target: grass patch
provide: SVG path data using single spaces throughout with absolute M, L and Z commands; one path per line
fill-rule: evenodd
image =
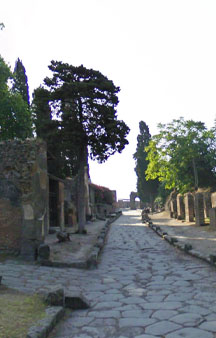
M 39 320 L 45 317 L 45 311 L 46 305 L 41 298 L 37 295 L 28 295 L 24 294 L 12 289 L 9 289 L 1 285 L 0 288 L 0 338 L 22 338 L 26 336 L 29 328 L 35 324 Z

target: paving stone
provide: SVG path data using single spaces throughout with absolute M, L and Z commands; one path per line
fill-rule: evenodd
M 214 321 L 209 321 L 202 323 L 199 327 L 202 329 L 213 332 L 216 332 L 216 320 Z
M 100 262 L 96 270 L 84 270 L 65 268 L 59 268 L 9 263 L 0 263 L 0 274 L 3 278 L 1 283 L 31 293 L 38 290 L 48 290 L 50 286 L 61 285 L 68 294 L 72 293 L 83 294 L 89 303 L 90 309 L 72 312 L 56 329 L 54 338 L 112 338 L 144 338 L 161 337 L 176 338 L 180 337 L 197 338 L 211 338 L 215 335 L 216 301 L 216 294 L 215 269 L 205 263 L 183 253 L 164 241 L 140 222 L 140 215 L 137 216 L 137 211 L 128 211 L 129 216 L 123 216 L 110 227 L 107 242 L 100 257 Z
M 117 307 L 121 307 L 122 306 L 122 302 L 110 301 L 111 302 L 106 301 L 108 302 L 100 302 L 96 304 L 93 308 L 94 310 L 98 309 L 96 310 L 103 309 L 113 309 Z
M 145 329 L 145 333 L 149 334 L 158 335 L 163 335 L 168 334 L 168 333 L 176 330 L 180 328 L 181 328 L 181 326 L 177 324 L 169 322 L 170 321 L 161 321 L 161 322 L 153 324 L 149 326 Z
M 214 337 L 212 333 L 202 330 L 192 327 L 187 327 L 189 328 L 184 328 L 171 333 L 167 335 L 166 334 L 166 338 L 183 338 L 181 337 L 190 338 L 212 338 Z
M 123 311 L 122 313 L 122 317 L 128 317 L 126 318 L 132 317 L 137 318 L 135 317 L 140 317 L 145 318 L 150 317 L 152 313 L 152 311 L 146 312 L 148 311 L 140 310 L 129 310 L 127 311 Z
M 119 320 L 119 326 L 120 328 L 125 327 L 134 327 L 132 326 L 139 327 L 144 327 L 151 324 L 155 322 L 155 319 L 147 318 L 137 318 L 131 317 L 133 318 L 124 318 Z
M 185 326 L 196 326 L 201 323 L 204 319 L 201 315 L 194 313 L 186 313 L 182 314 L 179 314 L 169 319 L 172 321 L 176 323 L 181 324 Z
M 181 309 L 185 311 L 183 312 L 190 312 L 202 315 L 209 315 L 207 314 L 211 313 L 211 309 L 209 309 L 202 307 L 194 305 L 187 305 L 183 308 Z
M 111 310 L 107 310 L 105 311 L 89 311 L 88 314 L 89 317 L 100 318 L 119 318 L 120 316 L 120 311 Z
M 152 318 L 156 318 L 162 320 L 169 319 L 178 314 L 178 312 L 174 310 L 159 310 L 155 312 L 154 312 L 152 316 Z
M 151 302 L 153 303 L 148 303 L 142 304 L 142 307 L 145 309 L 150 309 L 157 310 L 161 309 L 166 310 L 172 310 L 172 309 L 174 310 L 179 308 L 183 305 L 179 302 L 161 302 L 155 303 L 157 302 Z
M 147 335 L 149 334 L 144 334 L 142 335 L 137 336 L 134 338 L 154 338 L 157 336 Z

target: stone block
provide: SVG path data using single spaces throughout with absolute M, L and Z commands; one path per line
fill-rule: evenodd
M 27 220 L 33 220 L 34 218 L 34 212 L 32 206 L 33 205 L 28 204 L 24 204 L 23 207 L 24 219 Z
M 39 259 L 43 259 L 48 260 L 50 256 L 50 249 L 49 245 L 45 244 L 41 244 L 40 246 L 39 244 L 38 251 L 38 257 Z
M 20 257 L 28 261 L 35 261 L 37 256 L 37 245 L 35 241 L 33 240 L 22 240 L 21 248 L 20 253 Z
M 189 243 L 185 243 L 184 247 L 184 251 L 188 252 L 188 251 L 192 250 L 192 245 Z
M 209 211 L 211 207 L 212 209 L 211 197 L 211 193 L 209 192 L 204 192 L 203 196 L 204 200 L 204 215 L 205 217 L 209 217 Z
M 192 194 L 190 193 L 186 193 L 184 196 L 185 212 L 185 220 L 188 222 L 193 222 L 194 220 L 194 198 Z
M 204 219 L 204 203 L 203 194 L 201 193 L 197 193 L 196 192 L 194 201 L 195 209 L 195 219 L 196 225 L 201 226 L 205 224 Z
M 44 298 L 46 303 L 53 306 L 65 306 L 65 300 L 64 289 L 60 286 L 57 285 L 50 289 L 48 293 L 46 294 Z
M 216 230 L 216 207 L 212 208 L 209 210 L 210 223 L 210 227 L 215 228 Z
M 211 202 L 212 208 L 215 208 L 216 206 L 216 192 L 215 192 L 211 194 Z
M 82 296 L 76 295 L 65 296 L 65 305 L 66 307 L 71 309 L 76 310 L 88 309 L 91 306 L 87 303 L 89 302 Z
M 177 197 L 177 218 L 181 220 L 185 218 L 185 208 L 183 196 L 180 194 L 178 194 Z

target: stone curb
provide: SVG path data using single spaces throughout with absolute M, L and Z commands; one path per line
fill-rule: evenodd
M 29 328 L 26 338 L 47 338 L 49 334 L 55 326 L 60 320 L 63 316 L 65 312 L 64 307 L 60 306 L 51 306 L 46 309 L 46 316 L 44 319 L 40 320 L 33 326 Z
M 188 242 L 183 242 L 178 240 L 178 238 L 170 235 L 166 232 L 162 231 L 162 228 L 161 230 L 160 226 L 153 225 L 152 222 L 147 222 L 149 227 L 154 231 L 161 237 L 172 245 L 183 251 L 191 256 L 198 258 L 206 262 L 212 266 L 215 266 L 216 268 L 216 254 L 212 254 L 206 255 L 198 251 L 193 249 L 192 244 Z
M 105 244 L 107 235 L 110 228 L 110 225 L 119 218 L 122 214 L 122 212 L 118 212 L 115 216 L 106 221 L 105 225 L 104 225 L 99 234 L 97 238 L 97 242 L 95 244 L 87 261 L 87 268 L 93 268 L 97 267 L 100 253 L 101 253 L 103 248 Z
M 104 246 L 106 239 L 107 234 L 109 230 L 111 224 L 119 218 L 122 214 L 122 212 L 117 212 L 115 216 L 111 218 L 106 221 L 97 238 L 97 242 L 94 245 L 90 253 L 88 258 L 84 261 L 73 262 L 71 263 L 67 263 L 59 261 L 55 261 L 53 262 L 49 260 L 41 260 L 39 263 L 40 265 L 45 266 L 60 268 L 70 268 L 85 269 L 89 269 L 96 268 L 98 263 L 99 256 Z

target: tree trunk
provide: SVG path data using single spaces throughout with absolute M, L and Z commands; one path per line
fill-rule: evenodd
M 80 159 L 78 175 L 78 225 L 79 233 L 83 233 L 85 229 L 86 219 L 86 209 L 85 190 L 85 170 L 87 163 L 87 147 L 83 146 L 80 152 Z

